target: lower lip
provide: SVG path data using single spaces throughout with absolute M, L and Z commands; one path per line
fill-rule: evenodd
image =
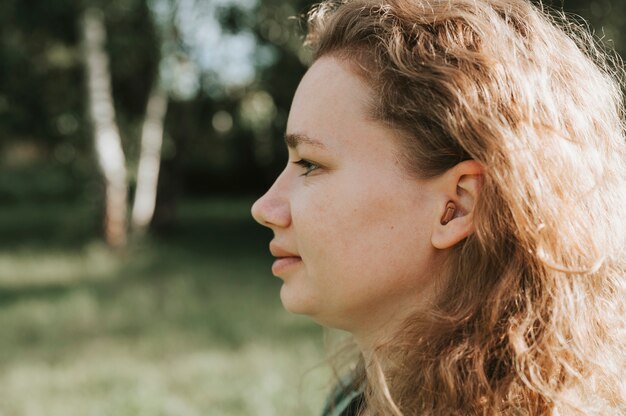
M 272 266 L 272 273 L 277 276 L 300 264 L 303 260 L 299 257 L 283 257 L 275 260 Z

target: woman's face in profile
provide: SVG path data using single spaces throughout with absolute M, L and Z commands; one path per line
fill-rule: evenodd
M 277 259 L 272 266 L 273 274 L 282 279 L 281 300 L 287 310 L 310 316 L 321 324 L 350 331 L 367 333 L 385 325 L 389 319 L 411 311 L 423 296 L 428 283 L 435 250 L 431 243 L 431 232 L 440 215 L 431 190 L 433 183 L 416 179 L 403 170 L 399 158 L 400 147 L 393 132 L 382 125 L 367 119 L 366 111 L 371 92 L 364 82 L 349 70 L 347 65 L 333 58 L 323 57 L 314 63 L 302 80 L 293 99 L 286 132 L 289 160 L 286 167 L 266 194 L 254 204 L 252 211 L 256 221 L 273 229 L 274 235 L 269 248 Z

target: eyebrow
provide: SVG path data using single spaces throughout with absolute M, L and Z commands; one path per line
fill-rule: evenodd
M 325 149 L 326 147 L 321 141 L 311 138 L 303 134 L 289 134 L 285 133 L 284 138 L 286 145 L 290 148 L 296 149 L 298 145 L 302 144 L 306 144 L 314 146 L 320 148 Z

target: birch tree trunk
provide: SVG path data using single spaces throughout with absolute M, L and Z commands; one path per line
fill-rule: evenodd
M 108 55 L 105 49 L 106 35 L 103 15 L 99 10 L 92 8 L 87 8 L 83 15 L 81 33 L 82 37 L 87 78 L 87 87 L 90 118 L 93 130 L 94 146 L 99 166 L 104 178 L 105 190 L 104 236 L 108 244 L 113 247 L 120 247 L 125 245 L 127 237 L 127 177 L 125 159 L 118 127 L 115 120 Z
M 168 97 L 166 92 L 161 85 L 160 80 L 157 75 L 157 80 L 148 100 L 141 136 L 141 147 L 138 167 L 136 188 L 131 218 L 133 231 L 138 234 L 145 233 L 153 217 L 155 208 L 160 167 L 165 115 L 167 111 Z

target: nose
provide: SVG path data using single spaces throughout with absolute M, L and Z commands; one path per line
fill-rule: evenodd
M 289 226 L 291 222 L 290 207 L 288 197 L 281 180 L 282 174 L 267 192 L 253 204 L 251 211 L 253 217 L 259 224 L 273 229 L 278 228 L 285 228 Z

